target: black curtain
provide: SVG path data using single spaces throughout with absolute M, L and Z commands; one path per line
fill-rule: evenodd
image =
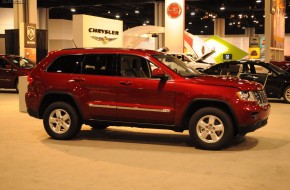
M 19 29 L 15 29 L 11 30 L 5 30 L 5 50 L 6 54 L 19 55 Z
M 5 30 L 5 49 L 6 54 L 20 55 L 19 54 L 19 29 L 14 29 L 16 30 Z M 41 30 L 37 29 L 37 40 L 36 53 L 36 57 L 37 63 L 40 61 L 47 55 L 48 51 L 48 31 L 46 30 Z
M 37 63 L 43 59 L 47 55 L 48 51 L 48 31 L 46 30 L 39 30 L 38 28 L 37 33 L 37 48 L 36 46 L 37 50 Z

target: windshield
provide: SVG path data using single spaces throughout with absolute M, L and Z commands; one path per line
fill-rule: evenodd
M 164 54 L 160 54 L 152 56 L 154 57 L 159 60 L 159 61 L 163 63 L 172 70 L 174 71 L 181 76 L 186 77 L 191 77 L 200 75 L 201 73 L 188 65 L 180 60 L 170 55 Z
M 271 64 L 272 69 L 278 73 L 279 74 L 284 74 L 285 72 L 283 69 L 273 64 Z
M 16 66 L 19 67 L 28 69 L 36 67 L 35 66 L 35 65 L 31 60 L 21 57 L 11 57 L 11 59 Z

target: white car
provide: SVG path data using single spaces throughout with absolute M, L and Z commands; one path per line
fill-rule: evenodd
M 205 54 L 201 57 L 196 59 L 194 59 L 192 55 L 183 53 L 167 53 L 177 58 L 186 63 L 190 66 L 201 72 L 202 72 L 207 69 L 216 64 L 212 63 L 208 63 L 203 61 L 206 57 L 210 56 L 213 52 L 209 52 L 211 53 Z

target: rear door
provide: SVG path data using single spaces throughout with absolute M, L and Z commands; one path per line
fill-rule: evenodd
M 156 65 L 145 58 L 133 55 L 120 55 L 118 60 L 119 66 L 119 72 L 117 92 L 117 119 L 121 121 L 130 122 L 143 123 L 166 124 L 168 125 L 173 124 L 175 105 L 175 86 L 173 80 L 162 80 L 154 78 L 151 78 L 152 68 L 156 68 Z M 141 71 L 144 74 L 140 74 Z
M 116 81 L 115 77 L 116 73 L 116 63 L 115 59 L 116 55 L 110 54 L 91 54 L 85 55 L 80 54 L 76 55 L 66 55 L 58 57 L 50 66 L 47 70 L 48 74 L 44 73 L 42 77 L 45 79 L 45 77 L 54 78 L 54 80 L 47 80 L 52 84 L 45 84 L 45 86 L 52 86 L 54 89 L 46 89 L 51 92 L 58 91 L 71 94 L 76 100 L 83 115 L 86 120 L 92 119 L 101 120 L 111 120 L 115 119 L 116 112 L 116 108 L 115 104 L 116 100 Z
M 117 54 L 101 54 L 95 53 L 93 54 L 86 54 L 82 63 L 82 73 L 79 78 L 80 78 L 81 82 L 79 83 L 81 87 L 85 92 L 85 104 L 88 115 L 89 118 L 99 120 L 116 120 L 116 90 L 118 82 L 116 78 L 116 64 Z

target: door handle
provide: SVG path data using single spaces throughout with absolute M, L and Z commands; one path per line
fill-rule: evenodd
M 133 83 L 130 81 L 120 81 L 120 84 L 125 85 L 131 85 Z

